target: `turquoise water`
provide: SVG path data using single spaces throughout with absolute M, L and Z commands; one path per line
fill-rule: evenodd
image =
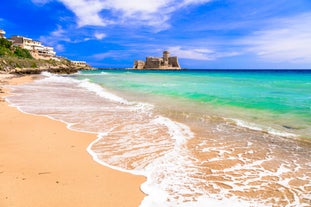
M 96 162 L 114 169 L 146 177 L 146 181 L 141 185 L 141 189 L 146 195 L 139 207 L 254 207 L 309 207 L 311 203 L 311 122 L 310 118 L 311 94 L 311 71 L 130 71 L 126 70 L 112 71 L 85 71 L 78 74 L 64 76 L 45 73 L 38 79 L 25 85 L 11 86 L 13 95 L 6 98 L 11 105 L 26 113 L 47 116 L 68 124 L 69 129 L 97 134 L 97 138 L 86 149 Z
M 80 78 L 87 78 L 92 82 L 97 83 L 108 89 L 112 90 L 125 96 L 141 101 L 154 102 L 159 98 L 162 102 L 163 106 L 168 106 L 164 102 L 174 106 L 183 101 L 185 107 L 188 104 L 194 104 L 196 109 L 201 108 L 198 113 L 204 113 L 216 115 L 226 118 L 236 119 L 247 122 L 253 126 L 258 124 L 258 127 L 271 128 L 304 137 L 311 138 L 311 71 L 206 71 L 198 70 L 194 71 L 190 70 L 186 71 L 120 71 L 86 71 L 82 73 Z M 158 101 L 156 105 L 162 105 Z

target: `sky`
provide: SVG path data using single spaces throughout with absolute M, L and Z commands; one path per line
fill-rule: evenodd
M 181 67 L 192 69 L 311 69 L 311 0 L 0 0 L 0 29 L 5 30 L 7 39 L 13 35 L 20 35 L 41 41 L 44 45 L 53 47 L 59 56 L 63 56 L 73 60 L 86 61 L 94 67 L 107 68 L 129 68 L 133 66 L 134 60 L 145 60 L 146 56 L 161 57 L 164 50 L 169 50 L 172 56 L 178 56 Z

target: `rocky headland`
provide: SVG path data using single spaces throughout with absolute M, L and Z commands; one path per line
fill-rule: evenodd
M 5 57 L 0 57 L 0 73 L 5 74 L 39 74 L 44 71 L 47 71 L 53 73 L 64 73 L 66 74 L 75 73 L 80 70 L 90 70 L 94 69 L 92 67 L 88 65 L 82 66 L 78 66 L 69 60 L 65 58 L 61 58 L 58 60 L 45 60 L 25 58 L 21 58 L 8 56 L 3 56 Z

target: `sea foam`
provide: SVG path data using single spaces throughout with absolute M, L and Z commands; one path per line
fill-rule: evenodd
M 224 136 L 215 138 L 207 136 L 197 139 L 197 135 L 186 125 L 171 119 L 161 114 L 155 113 L 155 105 L 139 102 L 131 102 L 113 93 L 99 85 L 91 82 L 83 76 L 83 80 L 77 80 L 67 76 L 62 76 L 44 73 L 45 78 L 23 86 L 13 86 L 13 96 L 8 98 L 11 104 L 17 107 L 24 112 L 39 115 L 43 115 L 67 123 L 70 129 L 98 134 L 97 139 L 90 143 L 87 150 L 95 161 L 110 168 L 146 177 L 146 182 L 142 184 L 141 189 L 146 195 L 140 206 L 144 207 L 189 206 L 197 207 L 206 206 L 210 207 L 217 206 L 249 206 L 273 206 L 265 203 L 271 200 L 250 199 L 236 196 L 234 192 L 238 191 L 245 192 L 249 190 L 260 189 L 269 184 L 262 181 L 262 186 L 253 184 L 266 177 L 271 177 L 287 175 L 293 167 L 299 171 L 306 166 L 293 162 L 294 155 L 276 169 L 266 169 L 263 165 L 276 159 L 272 155 L 274 148 L 262 152 L 255 140 L 249 139 L 243 140 L 239 139 L 238 146 L 234 140 L 228 138 L 241 136 L 229 130 L 233 127 L 223 123 L 219 128 L 219 135 Z M 294 200 L 288 202 L 287 206 L 307 206 L 300 203 L 298 197 L 308 197 L 302 188 L 289 190 Z M 262 127 L 238 120 L 228 119 L 227 122 L 234 122 L 238 126 L 257 131 L 267 130 Z M 291 188 L 289 179 L 286 177 L 274 182 L 286 190 Z M 198 152 L 208 155 L 208 159 L 193 156 Z M 195 139 L 196 143 L 194 148 L 189 148 L 188 144 Z M 227 166 L 221 164 L 232 160 L 237 162 Z M 218 166 L 225 168 L 218 170 L 213 168 Z M 308 177 L 299 177 L 299 179 L 308 180 Z M 220 166 L 208 165 L 214 162 Z M 223 177 L 224 181 L 220 181 L 218 177 Z M 261 155 L 257 160 L 252 158 Z
M 266 132 L 270 134 L 279 136 L 284 137 L 293 138 L 298 137 L 298 135 L 291 133 L 283 131 L 278 130 L 270 127 L 268 127 L 261 125 L 245 121 L 237 119 L 231 118 L 225 118 L 226 121 L 233 122 L 238 126 L 249 129 L 253 130 L 258 131 Z

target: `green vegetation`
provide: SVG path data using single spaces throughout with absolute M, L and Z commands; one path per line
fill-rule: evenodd
M 8 39 L 0 38 L 0 47 L 2 47 L 10 49 L 12 45 L 12 42 L 11 42 L 7 40 Z
M 9 41 L 3 38 L 0 38 L 0 57 L 7 56 L 12 56 L 13 54 L 11 49 L 12 47 L 12 43 Z
M 0 57 L 9 56 L 14 56 L 20 58 L 33 59 L 33 58 L 28 50 L 18 47 L 12 45 L 12 42 L 8 41 L 7 39 L 1 38 L 0 39 Z
M 24 58 L 33 59 L 33 58 L 29 51 L 25 49 L 23 49 L 19 47 L 15 47 L 14 54 L 16 57 Z

